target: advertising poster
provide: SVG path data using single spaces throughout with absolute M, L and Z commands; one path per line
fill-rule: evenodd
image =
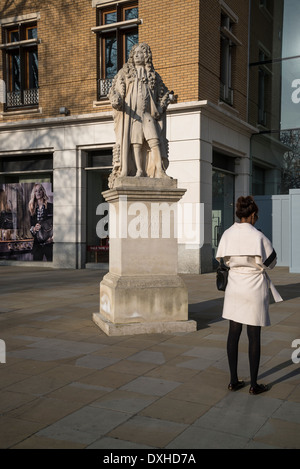
M 22 183 L 0 184 L 0 260 L 33 261 L 42 261 L 51 262 L 53 250 L 53 199 L 52 184 L 48 182 Z

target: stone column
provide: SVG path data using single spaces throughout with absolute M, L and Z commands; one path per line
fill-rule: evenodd
M 185 189 L 177 189 L 177 180 L 165 178 L 160 179 L 148 178 L 121 177 L 116 180 L 114 188 L 102 193 L 109 204 L 110 218 L 109 225 L 110 247 L 109 271 L 100 284 L 100 312 L 93 315 L 94 322 L 108 335 L 125 335 L 160 332 L 186 332 L 196 330 L 196 321 L 188 321 L 188 292 L 182 278 L 178 276 L 177 269 L 178 248 L 177 243 L 177 220 L 176 215 L 177 203 L 185 193 Z

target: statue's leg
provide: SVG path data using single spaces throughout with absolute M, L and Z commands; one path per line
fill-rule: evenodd
M 165 172 L 162 166 L 162 160 L 160 146 L 160 141 L 157 137 L 157 139 L 153 138 L 148 140 L 148 143 L 151 150 L 151 157 L 152 157 L 155 168 L 155 177 L 158 178 L 169 178 Z
M 144 175 L 143 169 L 142 166 L 142 145 L 140 144 L 133 144 L 133 150 L 135 162 L 137 170 L 136 173 L 136 177 L 140 177 Z

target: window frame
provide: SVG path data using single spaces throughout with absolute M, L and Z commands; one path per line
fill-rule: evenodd
M 105 42 L 108 38 L 115 35 L 117 47 L 116 60 L 116 74 L 126 61 L 126 38 L 129 33 L 136 33 L 138 36 L 138 27 L 142 21 L 138 17 L 133 19 L 125 20 L 126 11 L 133 8 L 138 8 L 138 0 L 132 0 L 127 2 L 116 2 L 107 6 L 102 6 L 97 8 L 97 26 L 91 29 L 97 36 L 97 79 L 98 84 L 97 97 L 101 100 L 106 99 L 113 77 L 107 77 L 105 55 L 106 51 Z M 105 23 L 105 15 L 110 13 L 116 13 L 116 21 L 111 23 Z
M 238 17 L 230 10 L 226 6 L 223 1 L 223 8 L 221 8 L 220 29 L 220 100 L 233 107 L 232 69 L 233 71 L 233 53 L 235 46 L 238 46 L 242 45 L 241 41 L 235 36 L 235 27 L 238 22 Z
M 269 91 L 268 86 L 268 82 L 269 78 L 272 74 L 272 70 L 267 65 L 270 61 L 271 57 L 271 53 L 261 44 L 259 44 L 259 56 L 258 79 L 258 113 L 257 120 L 258 124 L 267 127 L 268 122 L 267 121 L 266 95 Z
M 21 108 L 37 108 L 39 103 L 38 94 L 38 45 L 40 41 L 37 36 L 34 38 L 29 38 L 29 31 L 37 28 L 37 20 L 31 20 L 10 24 L 2 24 L 2 43 L 0 46 L 3 56 L 3 78 L 6 85 L 6 101 L 4 107 L 4 111 L 18 110 Z M 36 87 L 30 88 L 30 75 L 31 73 L 29 63 L 31 53 L 36 53 L 37 61 Z M 16 89 L 13 78 L 13 56 L 19 57 L 18 84 L 19 89 Z M 12 33 L 17 33 L 17 40 L 13 40 Z

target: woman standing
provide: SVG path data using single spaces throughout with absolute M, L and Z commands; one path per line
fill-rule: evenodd
M 276 253 L 270 241 L 258 230 L 254 226 L 258 218 L 258 208 L 252 196 L 238 198 L 236 206 L 236 216 L 240 219 L 239 223 L 234 223 L 229 229 L 224 232 L 219 244 L 216 257 L 219 262 L 222 257 L 225 263 L 230 267 L 227 286 L 225 292 L 223 311 L 223 318 L 229 319 L 229 330 L 227 344 L 227 352 L 231 379 L 227 389 L 235 391 L 243 387 L 246 383 L 238 380 L 237 366 L 238 360 L 238 344 L 243 324 L 247 325 L 247 333 L 249 341 L 249 359 L 251 383 L 249 390 L 250 394 L 259 394 L 268 390 L 268 386 L 257 383 L 260 355 L 261 327 L 270 325 L 269 310 L 269 287 L 276 302 L 283 301 L 267 274 L 265 270 L 274 268 L 277 262 Z

